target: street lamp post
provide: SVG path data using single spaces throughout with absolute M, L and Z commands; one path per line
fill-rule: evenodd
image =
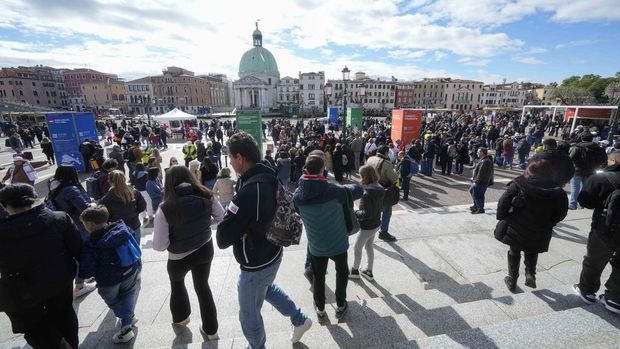
M 614 146 L 613 145 L 614 136 L 618 128 L 618 119 L 620 112 L 620 97 L 618 100 L 618 106 L 614 114 L 610 129 L 608 133 L 608 141 L 610 146 Z
M 343 95 L 343 127 L 341 141 L 346 140 L 347 127 L 346 126 L 347 101 L 348 96 L 347 95 L 347 83 L 349 79 L 350 74 L 350 70 L 349 70 L 346 65 L 342 71 L 343 77 L 344 90 Z
M 145 94 L 144 97 L 145 110 L 147 114 L 148 126 L 151 127 L 151 120 L 149 111 L 150 105 L 150 99 L 148 94 Z

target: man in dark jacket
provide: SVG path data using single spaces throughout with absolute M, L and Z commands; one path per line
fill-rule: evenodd
M 596 293 L 600 287 L 600 278 L 608 262 L 612 267 L 612 272 L 606 284 L 606 293 L 599 297 L 608 310 L 620 315 L 620 258 L 618 248 L 600 229 L 599 221 L 604 208 L 604 204 L 613 191 L 620 188 L 620 151 L 615 151 L 608 155 L 608 167 L 602 172 L 591 176 L 586 180 L 578 198 L 579 204 L 588 209 L 594 209 L 591 227 L 587 243 L 587 251 L 583 261 L 581 274 L 579 283 L 574 286 L 575 291 L 585 303 L 592 304 L 596 302 Z
M 543 152 L 535 155 L 530 160 L 539 159 L 543 159 L 549 161 L 552 165 L 555 172 L 554 180 L 559 187 L 563 187 L 567 183 L 568 183 L 575 173 L 575 169 L 572 161 L 567 154 L 558 149 L 558 145 L 556 140 L 552 138 L 546 138 L 543 142 Z
M 575 174 L 571 181 L 571 192 L 569 204 L 569 209 L 577 209 L 577 199 L 583 183 L 588 177 L 594 174 L 596 170 L 600 169 L 607 160 L 607 155 L 604 149 L 600 147 L 597 143 L 592 142 L 593 137 L 590 133 L 584 132 L 581 136 L 581 142 L 574 145 L 570 150 L 569 155 L 575 167 Z
M 478 159 L 480 159 L 474 168 L 472 179 L 471 178 L 472 184 L 469 190 L 474 202 L 474 205 L 470 207 L 471 213 L 476 214 L 485 213 L 484 205 L 486 188 L 491 185 L 493 181 L 494 170 L 493 167 L 493 163 L 486 148 L 480 147 L 477 152 Z
M 238 286 L 238 294 L 240 311 L 239 316 L 243 333 L 252 348 L 262 348 L 267 340 L 260 310 L 265 300 L 271 304 L 280 312 L 291 319 L 294 328 L 291 340 L 296 343 L 311 326 L 312 322 L 274 281 L 282 259 L 282 248 L 269 242 L 266 237 L 266 232 L 276 212 L 276 204 L 277 180 L 273 169 L 260 162 L 261 155 L 255 140 L 248 133 L 240 132 L 230 137 L 227 143 L 231 165 L 239 176 L 237 183 L 237 193 L 228 206 L 224 219 L 218 226 L 216 237 L 219 248 L 223 249 L 233 246 L 234 255 L 241 268 Z
M 109 155 L 109 158 L 117 161 L 118 165 L 116 169 L 117 169 L 125 173 L 125 164 L 124 153 L 119 145 L 114 145 L 112 150 Z
M 85 166 L 86 172 L 90 172 L 94 170 L 93 169 L 90 163 L 90 160 L 93 156 L 95 152 L 95 148 L 91 142 L 87 139 L 85 139 L 83 143 L 81 143 L 79 147 L 79 151 L 83 159 L 84 164 Z

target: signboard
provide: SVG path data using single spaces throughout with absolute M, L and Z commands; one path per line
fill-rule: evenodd
M 393 141 L 400 140 L 405 144 L 409 144 L 412 139 L 416 139 L 420 137 L 421 123 L 423 114 L 423 110 L 419 109 L 394 109 L 392 112 L 392 121 L 391 138 Z
M 73 113 L 74 117 L 76 130 L 78 135 L 79 143 L 83 142 L 87 139 L 90 141 L 94 141 L 98 143 L 99 138 L 97 137 L 99 136 L 97 131 L 94 114 L 91 112 L 81 112 L 79 113 Z
M 352 126 L 354 131 L 361 130 L 363 125 L 363 109 L 361 108 L 350 107 L 348 108 L 347 109 L 347 113 L 346 122 L 347 126 Z
M 338 124 L 338 120 L 339 108 L 337 107 L 329 107 L 328 110 L 328 119 L 330 123 L 330 124 L 334 125 Z
M 577 115 L 577 119 L 591 119 L 610 120 L 615 110 L 613 109 L 605 109 L 579 108 Z M 564 117 L 564 121 L 566 122 L 570 119 L 574 118 L 576 112 L 576 108 L 567 108 Z
M 79 145 L 80 143 L 74 122 L 74 117 L 73 113 L 46 113 L 46 121 L 53 146 L 56 160 L 59 165 L 72 165 L 80 172 L 84 172 L 85 168 L 82 157 L 79 151 Z
M 237 128 L 239 131 L 243 131 L 251 135 L 256 141 L 260 151 L 261 155 L 263 154 L 262 139 L 262 119 L 261 115 L 259 111 L 238 111 L 236 119 L 237 123 Z

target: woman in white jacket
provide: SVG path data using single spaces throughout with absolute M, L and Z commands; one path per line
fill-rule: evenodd
M 222 168 L 219 173 L 215 184 L 213 188 L 213 191 L 221 205 L 226 211 L 228 204 L 232 201 L 234 194 L 234 187 L 236 182 L 230 178 L 231 172 L 229 168 Z

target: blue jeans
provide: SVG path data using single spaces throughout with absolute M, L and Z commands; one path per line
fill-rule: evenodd
M 138 228 L 133 230 L 134 234 L 133 235 L 136 240 L 136 241 L 140 246 L 141 236 L 141 229 L 139 226 Z
M 425 175 L 432 177 L 433 172 L 434 160 L 433 158 L 426 158 L 422 160 L 425 161 L 426 165 L 426 171 Z
M 141 267 L 139 268 L 129 277 L 118 284 L 111 286 L 98 286 L 98 292 L 104 301 L 108 306 L 121 321 L 122 327 L 130 326 L 134 316 L 134 312 L 140 287 L 140 281 L 139 276 Z
M 464 170 L 464 164 L 461 160 L 457 160 L 456 162 L 456 166 L 455 170 L 457 174 L 462 174 Z
M 472 185 L 469 190 L 470 193 L 473 199 L 474 205 L 474 207 L 478 210 L 484 210 L 485 194 L 487 187 L 486 185 L 476 184 L 472 184 Z
M 573 208 L 576 208 L 578 203 L 577 201 L 579 193 L 581 190 L 583 182 L 583 177 L 579 176 L 574 176 L 570 181 L 571 193 L 570 195 L 569 206 Z
M 513 157 L 511 156 L 505 156 L 503 165 L 504 167 L 509 166 L 512 168 Z
M 380 232 L 387 233 L 389 228 L 389 225 L 392 214 L 392 205 L 388 205 L 383 207 L 381 218 Z
M 302 312 L 283 290 L 281 290 L 274 282 L 282 259 L 280 259 L 272 265 L 264 269 L 254 272 L 250 272 L 242 270 L 240 276 L 238 284 L 238 296 L 240 309 L 239 314 L 239 318 L 244 335 L 248 342 L 248 349 L 261 349 L 265 347 L 266 337 L 263 320 L 261 313 L 262 304 L 265 300 L 277 309 L 281 314 L 290 318 L 293 326 L 300 326 L 305 322 L 306 317 Z

